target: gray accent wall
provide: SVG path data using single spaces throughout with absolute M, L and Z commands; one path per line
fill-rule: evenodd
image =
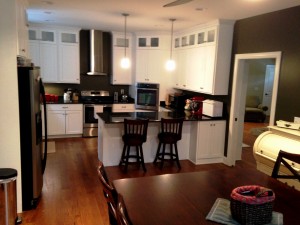
M 300 35 L 300 6 L 291 8 L 236 21 L 234 30 L 231 74 L 231 80 L 233 76 L 234 54 L 251 53 L 265 52 L 282 51 L 282 58 L 279 82 L 275 116 L 275 121 L 280 119 L 289 121 L 293 121 L 295 116 L 300 117 Z

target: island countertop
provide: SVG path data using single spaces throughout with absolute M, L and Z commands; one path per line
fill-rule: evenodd
M 169 119 L 180 118 L 184 118 L 185 121 L 209 121 L 220 120 L 224 120 L 224 118 L 222 117 L 210 117 L 200 114 L 193 114 L 189 111 L 170 111 L 168 112 L 164 111 L 160 112 L 156 111 L 150 111 L 148 112 L 117 112 L 119 113 L 109 112 L 97 113 L 98 116 L 107 124 L 119 123 L 123 123 L 124 122 L 124 118 L 129 119 L 149 119 L 149 122 L 157 122 L 161 121 L 161 118 Z

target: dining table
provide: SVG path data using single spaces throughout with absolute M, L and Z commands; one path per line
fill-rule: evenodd
M 218 223 L 205 219 L 215 202 L 219 198 L 230 200 L 230 195 L 233 189 L 240 186 L 251 185 L 257 185 L 271 189 L 275 195 L 273 211 L 283 214 L 283 221 L 285 225 L 293 225 L 300 224 L 300 213 L 299 208 L 300 196 L 300 192 L 289 186 L 255 169 L 230 167 L 227 169 L 219 169 L 207 171 L 169 174 L 132 178 L 119 179 L 113 181 L 113 185 L 118 193 L 123 196 L 129 217 L 133 225 L 186 225 L 216 224 Z

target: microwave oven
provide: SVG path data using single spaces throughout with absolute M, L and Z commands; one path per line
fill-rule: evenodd
M 142 109 L 158 111 L 159 107 L 159 84 L 153 83 L 137 83 L 136 86 L 136 93 L 135 108 L 138 109 Z

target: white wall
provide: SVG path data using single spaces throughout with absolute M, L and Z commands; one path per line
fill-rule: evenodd
M 17 190 L 18 212 L 22 212 L 21 201 L 21 181 L 20 148 L 19 125 L 19 112 L 18 103 L 17 80 L 17 66 L 16 62 L 17 44 L 16 12 L 16 0 L 0 0 L 0 101 L 1 105 L 0 112 L 0 168 L 13 168 L 18 171 Z

